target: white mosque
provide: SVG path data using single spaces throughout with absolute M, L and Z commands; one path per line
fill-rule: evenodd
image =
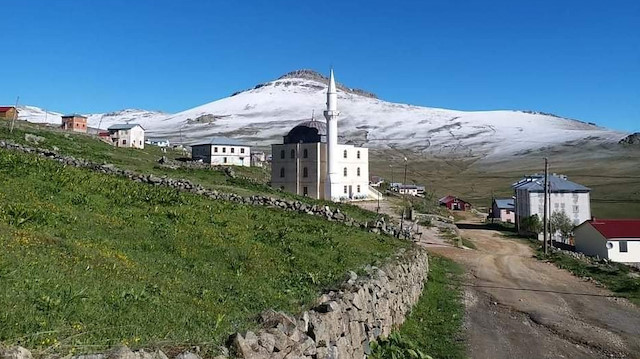
M 314 198 L 336 201 L 366 199 L 369 194 L 369 174 L 368 149 L 351 145 L 338 144 L 338 128 L 337 124 L 340 113 L 337 109 L 337 91 L 333 71 L 331 70 L 327 95 L 327 108 L 324 112 L 325 122 L 313 119 L 301 123 L 294 127 L 284 138 L 283 144 L 272 144 L 272 170 L 271 183 L 273 187 L 286 191 Z

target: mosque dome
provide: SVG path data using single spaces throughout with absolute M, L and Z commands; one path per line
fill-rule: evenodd
M 326 123 L 322 121 L 310 120 L 301 123 L 297 125 L 292 129 L 289 132 L 284 138 L 284 144 L 299 143 L 309 143 L 326 142 L 327 130 Z

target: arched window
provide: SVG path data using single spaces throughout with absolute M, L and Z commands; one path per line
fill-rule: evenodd
M 344 167 L 343 172 L 343 173 L 346 178 L 347 174 L 347 167 Z
M 283 178 L 285 177 L 285 169 L 284 167 L 280 169 L 280 177 Z
M 295 149 L 292 149 L 290 152 L 290 158 L 293 159 L 295 158 Z
M 308 177 L 308 169 L 309 168 L 305 167 L 303 169 L 303 177 Z
M 285 151 L 283 150 L 281 150 L 280 158 L 283 159 L 285 158 Z M 217 151 L 217 146 L 216 148 L 216 153 Z
M 360 176 L 360 167 L 358 167 L 357 170 L 357 176 Z
M 308 151 L 309 150 L 305 149 L 303 151 L 303 158 L 308 158 Z
M 346 158 L 347 158 L 347 150 L 344 150 L 343 153 L 343 157 Z
M 357 154 L 357 159 L 360 159 L 360 152 L 358 149 Z

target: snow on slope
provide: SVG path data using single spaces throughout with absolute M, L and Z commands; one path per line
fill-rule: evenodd
M 340 142 L 351 142 L 369 147 L 410 149 L 448 156 L 501 156 L 518 154 L 545 147 L 572 141 L 585 140 L 592 142 L 616 142 L 627 135 L 590 124 L 546 114 L 517 111 L 461 111 L 422 107 L 383 101 L 368 93 L 338 85 L 338 108 L 342 112 L 338 123 Z M 314 112 L 316 120 L 325 121 L 322 114 L 325 108 L 327 79 L 318 73 L 305 70 L 290 73 L 278 79 L 228 97 L 172 115 L 141 110 L 124 110 L 112 113 L 88 115 L 89 127 L 106 128 L 114 123 L 131 122 L 140 123 L 147 131 L 147 136 L 166 137 L 176 143 L 190 144 L 210 136 L 227 136 L 240 139 L 252 145 L 265 146 L 282 141 L 282 137 L 299 122 L 309 120 Z M 60 114 L 48 113 L 33 107 L 27 107 L 28 111 L 22 111 L 19 117 L 30 121 L 60 123 Z
M 433 153 L 467 155 L 508 155 L 546 146 L 587 138 L 592 141 L 613 142 L 623 138 L 625 134 L 582 122 L 550 115 L 517 111 L 461 111 L 423 107 L 387 102 L 343 88 L 338 90 L 338 107 L 341 113 L 338 125 L 340 133 L 340 143 L 350 141 L 370 147 L 389 148 L 405 148 Z M 186 144 L 214 135 L 240 138 L 253 145 L 264 145 L 280 142 L 285 134 L 299 122 L 310 119 L 313 111 L 317 120 L 324 121 L 322 114 L 325 106 L 327 84 L 316 77 L 301 76 L 292 78 L 287 76 L 219 100 L 161 119 L 153 124 L 152 132 L 156 135 L 179 140 L 178 132 L 182 133 Z

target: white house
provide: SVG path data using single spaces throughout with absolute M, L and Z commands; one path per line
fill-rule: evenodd
M 143 127 L 138 124 L 116 124 L 111 126 L 107 129 L 109 132 L 109 136 L 113 144 L 117 147 L 124 147 L 144 149 L 145 135 L 145 131 Z
M 574 229 L 574 238 L 576 251 L 592 256 L 597 256 L 601 258 L 617 262 L 630 263 L 640 263 L 640 219 L 598 219 L 594 218 L 584 222 Z
M 170 142 L 168 139 L 160 138 L 147 138 L 145 142 L 146 144 L 153 145 L 160 147 L 168 147 L 170 146 Z
M 192 159 L 197 159 L 212 165 L 225 165 L 242 166 L 251 167 L 251 151 L 249 146 L 235 139 L 220 137 L 215 137 L 208 140 L 191 145 L 192 155 Z
M 369 172 L 368 149 L 352 145 L 338 144 L 338 131 L 337 122 L 340 114 L 337 108 L 337 91 L 332 70 L 327 93 L 327 110 L 323 113 L 327 123 L 313 119 L 301 123 L 296 126 L 284 137 L 283 144 L 272 144 L 272 168 L 271 185 L 282 190 L 318 199 L 323 199 L 336 201 L 345 200 L 366 199 L 369 195 Z
M 591 218 L 590 199 L 590 189 L 586 187 L 568 180 L 566 176 L 553 174 L 549 176 L 549 188 L 548 209 L 547 214 L 550 219 L 551 214 L 557 211 L 561 211 L 565 213 L 575 226 Z M 519 225 L 521 220 L 532 215 L 537 215 L 541 220 L 544 215 L 544 175 L 538 174 L 525 177 L 512 185 L 515 192 L 515 221 L 519 231 L 522 232 Z M 560 239 L 557 235 L 552 234 L 556 240 Z

